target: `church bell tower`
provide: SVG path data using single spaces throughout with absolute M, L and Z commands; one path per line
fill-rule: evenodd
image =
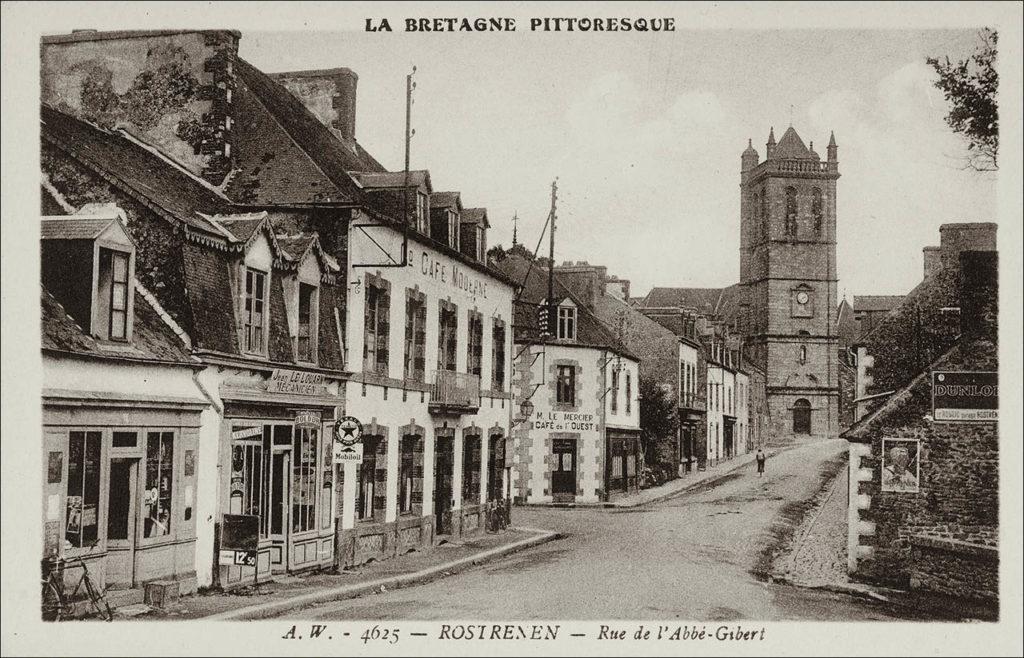
M 833 133 L 830 137 L 825 161 L 815 152 L 812 141 L 809 148 L 791 126 L 776 143 L 774 129 L 769 134 L 764 162 L 749 142 L 741 157 L 741 284 L 743 291 L 743 330 L 747 337 L 746 354 L 766 375 L 771 438 L 798 440 L 833 437 L 838 434 L 838 377 L 836 319 L 836 182 L 838 178 L 838 147 Z

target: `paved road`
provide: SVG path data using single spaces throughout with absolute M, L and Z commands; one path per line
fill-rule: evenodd
M 770 459 L 764 479 L 757 478 L 752 465 L 712 486 L 644 508 L 623 510 L 573 509 L 514 509 L 516 525 L 549 528 L 567 535 L 562 539 L 516 555 L 503 561 L 420 586 L 303 610 L 301 617 L 327 620 L 360 619 L 595 619 L 766 620 L 789 619 L 861 620 L 894 618 L 893 613 L 872 602 L 838 594 L 765 583 L 751 575 L 763 545 L 770 539 L 772 523 L 788 503 L 806 500 L 816 494 L 821 464 L 842 454 L 846 442 L 833 441 L 792 448 Z

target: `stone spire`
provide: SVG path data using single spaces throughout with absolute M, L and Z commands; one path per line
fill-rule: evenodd
M 774 134 L 774 129 L 775 128 L 771 127 L 770 132 L 766 146 L 766 159 L 770 159 L 774 157 L 774 155 L 776 144 L 776 140 Z
M 838 147 L 834 135 L 834 131 L 832 131 L 830 135 L 830 139 L 827 148 L 827 160 L 830 162 L 837 162 L 837 151 Z
M 748 147 L 743 152 L 741 156 L 741 172 L 744 172 L 757 166 L 759 160 L 759 156 L 756 150 L 752 146 L 752 140 L 748 138 Z

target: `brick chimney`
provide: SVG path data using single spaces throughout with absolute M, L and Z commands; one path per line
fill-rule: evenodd
M 960 255 L 960 309 L 961 335 L 968 340 L 986 340 L 995 341 L 998 334 L 998 253 L 993 251 L 963 251 Z
M 923 260 L 924 268 L 923 272 L 924 278 L 927 278 L 941 268 L 941 247 L 937 246 L 927 246 L 923 248 Z
M 603 293 L 605 268 L 591 265 L 585 261 L 579 261 L 575 264 L 567 261 L 560 266 L 555 266 L 555 273 L 559 281 L 569 289 L 571 293 L 592 311 L 598 299 Z
M 966 251 L 996 251 L 996 235 L 997 225 L 993 223 L 951 223 L 940 226 L 941 243 L 941 263 L 943 267 L 958 266 L 960 253 Z
M 285 87 L 305 105 L 308 110 L 330 129 L 332 133 L 351 148 L 355 141 L 356 106 L 358 75 L 348 68 L 333 68 L 333 69 L 286 72 L 270 74 L 274 79 Z

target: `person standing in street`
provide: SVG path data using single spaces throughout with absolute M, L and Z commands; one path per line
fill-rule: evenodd
M 757 468 L 758 477 L 762 477 L 764 473 L 766 459 L 766 455 L 764 454 L 763 450 L 759 448 L 755 456 Z

